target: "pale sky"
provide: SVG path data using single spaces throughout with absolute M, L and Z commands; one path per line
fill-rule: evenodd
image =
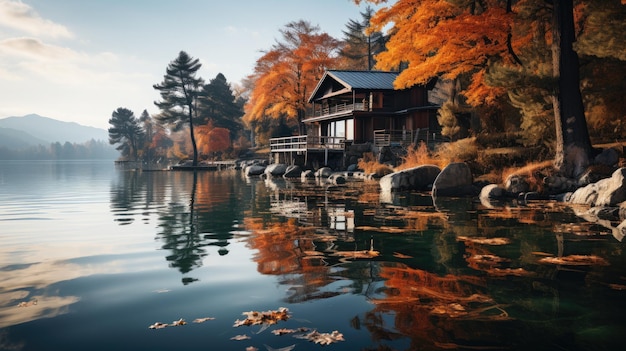
M 221 72 L 230 83 L 238 83 L 253 71 L 255 61 L 280 38 L 279 30 L 291 21 L 306 20 L 338 39 L 343 39 L 343 32 L 349 19 L 359 20 L 367 4 L 356 5 L 350 0 L 63 0 L 0 0 L 0 118 L 25 115 L 33 113 L 60 120 L 106 129 L 112 112 L 119 107 L 129 108 L 138 117 L 145 108 L 151 115 L 159 112 L 153 103 L 160 95 L 151 86 L 162 81 L 167 65 L 183 50 L 203 64 L 199 74 L 207 82 Z

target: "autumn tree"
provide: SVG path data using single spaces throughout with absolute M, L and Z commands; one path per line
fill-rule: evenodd
M 160 92 L 162 101 L 155 101 L 155 105 L 162 111 L 154 117 L 161 123 L 169 126 L 174 131 L 179 131 L 186 125 L 189 129 L 189 135 L 193 151 L 193 166 L 197 166 L 198 160 L 198 151 L 194 131 L 194 120 L 197 115 L 198 100 L 201 94 L 203 80 L 195 75 L 201 66 L 199 59 L 193 58 L 183 51 L 181 51 L 176 59 L 170 62 L 166 69 L 163 82 L 152 87 Z
M 119 144 L 116 149 L 120 151 L 124 157 L 132 156 L 135 161 L 138 159 L 138 149 L 143 140 L 145 134 L 133 112 L 129 109 L 120 107 L 112 113 L 112 117 L 108 121 L 111 126 L 108 130 L 110 145 Z
M 253 73 L 250 78 L 254 83 L 254 87 L 250 94 L 250 98 L 245 107 L 244 121 L 250 125 L 257 123 L 267 118 L 286 121 L 292 125 L 300 127 L 300 133 L 304 133 L 300 122 L 304 119 L 308 97 L 327 68 L 333 67 L 337 59 L 338 41 L 326 33 L 320 32 L 320 28 L 312 25 L 306 21 L 301 20 L 296 22 L 290 22 L 280 32 L 283 37 L 257 60 Z
M 227 128 L 217 127 L 211 121 L 208 124 L 202 125 L 197 128 L 199 151 L 201 154 L 209 156 L 225 151 L 231 147 L 230 131 Z
M 532 0 L 481 0 L 423 0 L 419 1 L 399 0 L 394 5 L 380 9 L 372 19 L 373 28 L 378 29 L 393 23 L 393 31 L 386 51 L 377 56 L 377 68 L 388 69 L 406 60 L 407 67 L 399 76 L 395 84 L 399 89 L 422 83 L 434 77 L 453 79 L 468 77 L 470 83 L 462 88 L 469 104 L 476 106 L 500 105 L 504 97 L 509 97 L 512 104 L 528 108 L 526 101 L 534 95 L 535 104 L 524 112 L 540 116 L 536 121 L 546 118 L 545 107 L 552 110 L 556 137 L 555 148 L 555 164 L 564 175 L 572 177 L 579 175 L 590 162 L 594 152 L 590 142 L 580 88 L 579 59 L 573 45 L 576 39 L 574 16 L 575 9 L 573 0 L 536 1 Z M 533 65 L 541 70 L 546 67 L 520 59 L 532 57 L 525 50 L 530 47 L 536 49 L 533 40 L 544 40 L 548 43 L 543 56 L 551 59 L 550 73 L 533 82 L 546 87 L 551 104 L 542 103 L 541 89 L 508 91 L 506 81 L 511 78 L 519 83 L 533 81 L 522 75 L 531 71 Z M 543 15 L 521 16 L 531 8 L 550 13 L 547 17 Z M 590 1 L 578 1 L 578 10 L 600 6 Z M 496 72 L 499 67 L 523 67 L 518 70 L 510 69 L 508 77 L 505 71 Z M 534 59 L 541 59 L 541 52 L 535 52 Z M 579 33 L 584 33 L 591 28 L 579 28 Z M 536 35 L 545 27 L 544 37 Z
M 346 25 L 346 29 L 342 32 L 344 37 L 341 49 L 339 55 L 345 59 L 346 63 L 342 68 L 360 70 L 372 70 L 376 62 L 374 56 L 385 50 L 385 44 L 388 38 L 380 31 L 369 31 L 370 21 L 374 13 L 373 7 L 367 6 L 364 12 L 360 12 L 361 21 L 350 19 Z

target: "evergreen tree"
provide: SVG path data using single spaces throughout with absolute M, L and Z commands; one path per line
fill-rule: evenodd
M 237 135 L 242 129 L 241 118 L 244 114 L 242 104 L 237 102 L 233 92 L 224 75 L 220 72 L 216 77 L 203 87 L 203 95 L 200 101 L 200 111 L 198 124 L 206 125 L 209 121 L 213 121 L 213 126 L 228 129 L 230 133 L 231 140 L 234 140 Z
M 378 31 L 369 32 L 370 25 L 370 21 L 375 11 L 369 6 L 364 11 L 360 13 L 362 17 L 361 21 L 350 19 L 346 26 L 346 30 L 342 31 L 344 35 L 344 45 L 340 52 L 340 56 L 344 57 L 347 61 L 346 68 L 351 69 L 363 70 L 365 68 L 372 70 L 376 62 L 374 58 L 375 55 L 385 50 L 385 45 L 387 38 L 382 32 Z
M 186 52 L 181 51 L 176 59 L 170 62 L 167 67 L 163 82 L 152 87 L 160 92 L 161 98 L 161 102 L 155 102 L 155 105 L 162 111 L 154 118 L 159 122 L 170 126 L 173 131 L 180 131 L 186 124 L 189 128 L 189 133 L 193 151 L 193 166 L 197 166 L 198 160 L 198 151 L 194 131 L 194 120 L 197 115 L 197 108 L 203 82 L 201 78 L 195 76 L 201 65 L 198 59 L 192 58 Z
M 120 107 L 112 113 L 112 118 L 108 120 L 112 127 L 108 128 L 109 138 L 109 142 L 111 145 L 120 144 L 116 149 L 122 152 L 122 155 L 126 157 L 132 156 L 135 161 L 138 159 L 138 148 L 144 136 L 144 132 L 133 112 L 128 109 Z

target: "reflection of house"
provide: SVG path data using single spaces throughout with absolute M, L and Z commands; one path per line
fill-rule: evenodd
M 440 135 L 436 115 L 437 106 L 428 102 L 428 92 L 433 85 L 417 85 L 407 89 L 397 90 L 392 86 L 399 72 L 366 71 L 348 71 L 332 70 L 326 72 L 314 90 L 308 102 L 313 105 L 303 121 L 306 127 L 307 135 L 303 136 L 271 139 L 271 150 L 278 162 L 281 154 L 290 157 L 292 162 L 299 156 L 303 156 L 306 164 L 308 153 L 323 152 L 325 165 L 333 152 L 342 154 L 349 145 L 370 143 L 374 152 L 385 146 L 405 146 L 422 140 L 429 142 L 435 136 Z

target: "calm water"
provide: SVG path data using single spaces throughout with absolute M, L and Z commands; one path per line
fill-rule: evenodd
M 246 179 L 237 171 L 192 173 L 184 172 L 142 172 L 117 170 L 111 162 L 0 162 L 0 350 L 245 350 L 250 346 L 267 351 L 295 345 L 294 350 L 378 350 L 499 349 L 602 350 L 621 349 L 626 338 L 626 256 L 623 243 L 616 240 L 608 229 L 580 221 L 571 209 L 552 204 L 507 205 L 489 208 L 465 199 L 439 199 L 434 203 L 426 194 L 406 194 L 381 204 L 376 183 L 355 182 L 337 187 L 322 184 Z M 291 317 L 275 325 L 232 326 L 247 317 L 242 312 L 275 310 L 286 306 Z M 325 346 L 294 337 L 303 333 L 275 335 L 279 328 L 342 332 L 344 341 Z M 171 323 L 182 318 L 189 324 L 154 330 L 147 327 L 157 322 Z M 568 265 L 559 264 L 558 257 L 572 259 Z M 237 335 L 248 335 L 248 340 L 230 340 Z M 216 318 L 193 324 L 194 318 Z

